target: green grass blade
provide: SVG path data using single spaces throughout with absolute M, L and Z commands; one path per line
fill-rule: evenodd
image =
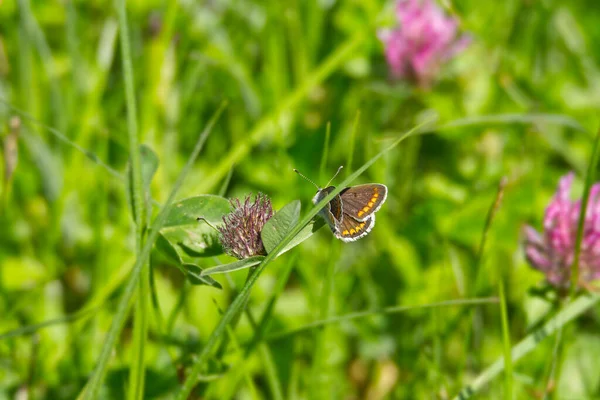
M 115 0 L 115 6 L 118 17 L 121 54 L 127 113 L 127 126 L 130 162 L 132 181 L 132 196 L 136 234 L 136 253 L 139 260 L 144 240 L 144 235 L 146 216 L 146 205 L 144 199 L 143 177 L 141 156 L 139 151 L 140 145 L 138 136 L 137 109 L 134 84 L 134 78 L 126 6 L 126 0 Z M 149 273 L 149 265 L 146 260 L 141 266 L 136 305 L 136 310 L 134 314 L 132 360 L 130 368 L 128 399 L 133 400 L 142 399 L 144 390 L 145 364 L 145 343 L 148 329 Z
M 348 172 L 352 170 L 352 166 L 355 146 L 357 132 L 360 119 L 360 111 L 357 111 L 352 129 L 350 136 L 350 140 L 349 145 L 347 156 L 346 167 Z
M 578 286 L 579 280 L 579 265 L 581 250 L 581 243 L 583 238 L 583 234 L 586 214 L 589 200 L 590 191 L 595 179 L 596 171 L 600 155 L 600 128 L 596 135 L 593 147 L 592 156 L 587 170 L 583 195 L 582 197 L 581 204 L 582 204 L 579 215 L 577 233 L 575 245 L 574 258 L 573 264 L 571 268 L 571 295 L 573 296 Z
M 525 124 L 544 123 L 565 126 L 581 132 L 588 132 L 579 122 L 567 116 L 556 114 L 530 113 L 524 114 L 511 113 L 507 114 L 487 115 L 457 119 L 453 121 L 431 128 L 437 131 L 442 130 L 466 127 L 480 125 L 503 124 Z
M 332 317 L 326 319 L 320 320 L 295 328 L 271 334 L 265 336 L 265 340 L 270 341 L 274 341 L 319 327 L 331 324 L 335 324 L 352 320 L 384 314 L 393 314 L 425 309 L 446 307 L 463 306 L 472 306 L 490 304 L 494 304 L 498 302 L 497 298 L 491 297 L 489 298 L 457 299 L 426 304 L 405 306 L 396 306 L 388 307 L 376 310 L 360 311 Z
M 235 271 L 252 267 L 260 263 L 265 257 L 263 256 L 255 256 L 225 264 L 221 264 L 214 267 L 207 268 L 202 270 L 200 276 L 208 276 L 216 274 L 227 273 Z
M 329 154 L 330 141 L 331 127 L 331 122 L 328 122 L 326 126 L 326 130 L 325 134 L 324 143 L 321 159 L 319 173 L 319 181 L 321 182 L 325 180 L 325 173 L 327 166 Z
M 120 39 L 123 75 L 125 86 L 125 90 L 127 110 L 127 126 L 129 151 L 133 180 L 133 203 L 135 212 L 136 236 L 138 255 L 142 245 L 141 241 L 145 214 L 143 196 L 142 165 L 139 149 L 140 147 L 138 135 L 137 112 L 137 106 L 135 97 L 134 78 L 128 26 L 125 0 L 115 0 L 115 6 L 117 10 L 120 33 Z
M 500 279 L 499 286 L 499 293 L 501 317 L 502 334 L 504 354 L 505 372 L 504 370 L 505 379 L 504 398 L 507 400 L 512 400 L 512 379 L 513 373 L 511 355 L 511 348 L 510 331 L 507 307 L 507 301 L 504 286 L 504 282 Z
M 215 113 L 198 139 L 193 151 L 188 160 L 185 166 L 179 175 L 169 196 L 153 223 L 144 246 L 133 267 L 120 300 L 109 331 L 103 345 L 99 359 L 87 385 L 80 394 L 80 398 L 87 400 L 96 398 L 98 392 L 101 384 L 107 371 L 109 358 L 116 343 L 118 336 L 122 329 L 126 319 L 131 301 L 133 297 L 142 266 L 148 259 L 154 243 L 159 235 L 159 231 L 165 222 L 169 214 L 170 208 L 178 192 L 204 145 L 204 144 L 214 125 L 227 104 L 223 104 Z
M 348 177 L 334 190 L 320 202 L 311 209 L 286 235 L 273 251 L 267 255 L 265 259 L 255 269 L 238 295 L 231 304 L 210 336 L 199 355 L 194 365 L 176 398 L 180 400 L 186 400 L 196 384 L 203 368 L 213 349 L 226 332 L 226 328 L 236 315 L 238 315 L 248 296 L 252 287 L 264 270 L 296 235 L 316 216 L 321 208 L 322 208 L 355 179 L 385 154 L 393 149 L 404 140 L 414 134 L 431 121 L 426 121 L 402 135 L 391 144 L 368 161 Z
M 98 157 L 95 153 L 81 146 L 67 137 L 64 133 L 57 129 L 47 125 L 41 122 L 29 113 L 14 106 L 5 99 L 0 97 L 0 104 L 4 105 L 5 107 L 18 114 L 23 119 L 46 130 L 59 140 L 67 145 L 72 147 L 81 153 L 87 158 L 104 169 L 113 176 L 122 180 L 125 179 L 124 175 L 107 164 Z
M 499 182 L 497 191 L 493 202 L 488 211 L 481 237 L 477 254 L 477 257 L 471 277 L 471 288 L 470 292 L 472 296 L 477 294 L 477 283 L 482 269 L 483 257 L 487 240 L 492 223 L 500 207 L 507 182 L 507 178 L 503 177 Z
M 20 336 L 33 334 L 42 329 L 56 325 L 64 324 L 75 321 L 79 319 L 93 315 L 99 311 L 103 306 L 96 306 L 94 307 L 86 308 L 63 317 L 49 320 L 19 328 L 0 334 L 0 341 Z

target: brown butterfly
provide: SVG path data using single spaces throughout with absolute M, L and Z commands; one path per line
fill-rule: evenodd
M 371 183 L 348 187 L 344 189 L 329 202 L 326 207 L 320 210 L 319 215 L 325 219 L 335 236 L 337 238 L 345 242 L 349 242 L 357 240 L 365 236 L 371 231 L 375 224 L 375 214 L 381 207 L 385 201 L 387 196 L 387 188 L 384 184 Z M 334 176 L 328 183 L 325 188 L 321 188 L 309 179 L 303 175 L 295 168 L 294 171 L 317 187 L 318 191 L 312 200 L 313 204 L 316 204 L 332 192 L 336 187 L 328 185 L 338 174 L 342 168 L 341 166 Z

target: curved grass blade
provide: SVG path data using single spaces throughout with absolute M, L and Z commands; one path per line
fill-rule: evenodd
M 443 307 L 462 306 L 472 306 L 488 304 L 494 304 L 498 303 L 498 299 L 493 296 L 488 298 L 481 298 L 461 299 L 449 300 L 426 304 L 405 306 L 396 306 L 388 307 L 376 310 L 362 311 L 345 314 L 315 321 L 299 327 L 271 334 L 265 336 L 265 340 L 270 341 L 278 340 L 309 330 L 331 324 L 334 324 L 367 317 L 384 314 L 391 314 L 407 312 L 409 311 Z
M 321 209 L 347 186 L 385 154 L 392 150 L 404 140 L 417 132 L 424 126 L 433 121 L 429 120 L 416 126 L 416 127 L 402 135 L 391 144 L 377 154 L 344 180 L 338 187 L 316 205 L 290 230 L 276 247 L 265 258 L 256 268 L 246 281 L 246 283 L 229 307 L 210 336 L 196 360 L 194 365 L 176 398 L 179 400 L 186 400 L 197 382 L 203 367 L 217 343 L 226 333 L 226 328 L 243 307 L 252 287 L 264 270 L 282 251 L 310 222 L 318 213 Z
M 580 209 L 575 247 L 574 258 L 573 264 L 571 268 L 571 296 L 573 296 L 579 283 L 579 265 L 581 250 L 581 244 L 583 237 L 583 233 L 589 198 L 591 188 L 595 179 L 595 174 L 600 154 L 600 128 L 596 135 L 591 159 L 587 170 L 583 195 L 581 202 L 582 206 Z
M 590 133 L 580 124 L 574 119 L 564 115 L 556 114 L 536 114 L 532 113 L 526 114 L 521 114 L 513 113 L 509 114 L 487 115 L 463 118 L 433 127 L 431 130 L 442 130 L 479 125 L 502 124 L 510 124 L 514 123 L 521 124 L 546 123 L 556 125 L 560 125 L 568 127 L 581 132 Z
M 59 130 L 43 123 L 30 114 L 14 106 L 4 99 L 0 97 L 0 104 L 18 114 L 23 119 L 34 125 L 41 127 L 49 132 L 60 141 L 72 147 L 81 153 L 87 158 L 104 169 L 114 177 L 122 180 L 125 179 L 124 175 L 107 164 L 103 161 L 94 153 L 90 150 L 86 149 L 70 139 L 63 133 Z
M 183 263 L 180 267 L 181 271 L 186 275 L 191 283 L 195 285 L 199 285 L 202 284 L 211 286 L 222 290 L 222 285 L 209 276 L 202 276 L 202 269 L 195 264 Z
M 204 269 L 200 274 L 201 277 L 205 277 L 216 274 L 231 272 L 252 267 L 260 263 L 265 257 L 263 256 L 254 256 L 231 263 L 226 264 L 218 265 L 214 267 Z
M 19 336 L 34 334 L 40 330 L 51 326 L 69 323 L 96 313 L 105 305 L 103 305 L 86 308 L 67 315 L 63 317 L 52 319 L 35 324 L 30 325 L 5 332 L 0 335 L 0 341 L 3 340 Z
M 129 310 L 130 303 L 132 299 L 142 266 L 148 259 L 154 243 L 159 234 L 159 231 L 165 222 L 170 211 L 171 206 L 178 191 L 192 167 L 200 152 L 214 125 L 226 106 L 224 102 L 214 114 L 208 123 L 205 129 L 199 137 L 193 150 L 186 164 L 178 177 L 170 194 L 167 200 L 152 224 L 149 234 L 142 250 L 136 260 L 131 272 L 122 296 L 121 297 L 109 331 L 102 348 L 98 362 L 87 385 L 80 394 L 79 398 L 87 400 L 96 398 L 98 392 L 107 370 L 109 358 L 116 343 L 118 336 L 122 329 Z

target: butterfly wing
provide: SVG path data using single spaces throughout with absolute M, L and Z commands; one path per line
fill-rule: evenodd
M 387 187 L 382 184 L 364 184 L 346 188 L 340 194 L 343 207 L 343 214 L 347 214 L 354 219 L 361 222 L 368 220 L 370 216 L 380 209 L 387 197 Z
M 355 241 L 367 235 L 371 231 L 375 224 L 375 215 L 373 214 L 365 219 L 364 221 L 359 221 L 353 218 L 350 214 L 344 213 L 343 218 L 338 228 L 334 233 L 337 238 L 345 242 Z

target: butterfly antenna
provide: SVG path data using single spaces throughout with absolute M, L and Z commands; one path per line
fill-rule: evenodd
M 204 217 L 198 217 L 197 220 L 199 222 L 204 222 L 210 227 L 218 233 L 221 232 L 212 224 Z
M 343 164 L 342 166 L 340 166 L 335 174 L 330 180 L 325 187 L 328 187 L 331 182 L 336 178 L 339 173 L 343 168 Z
M 293 171 L 295 172 L 303 178 L 312 184 L 319 190 L 320 190 L 320 187 L 317 185 L 311 180 L 305 176 L 296 169 L 294 167 Z

